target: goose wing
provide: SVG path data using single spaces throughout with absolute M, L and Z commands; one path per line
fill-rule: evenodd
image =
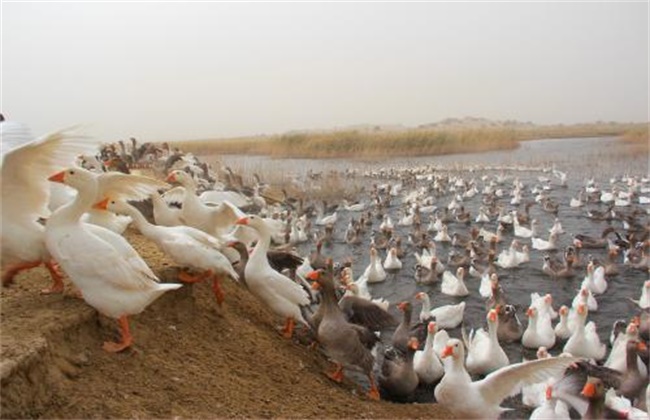
M 1 176 L 2 188 L 3 204 L 3 213 L 8 216 L 31 221 L 41 217 L 49 216 L 48 204 L 50 192 L 49 183 L 46 178 L 57 170 L 73 163 L 77 155 L 96 149 L 97 145 L 93 143 L 86 137 L 74 133 L 72 129 L 59 130 L 34 141 L 28 129 L 23 124 L 5 122 L 0 125 L 0 135 L 2 139 L 2 161 Z
M 580 360 L 578 358 L 566 357 L 554 357 L 552 358 L 542 359 L 518 363 L 507 366 L 489 374 L 482 380 L 475 382 L 481 395 L 486 402 L 492 405 L 500 405 L 503 399 L 520 391 L 523 384 L 527 385 L 542 382 L 551 377 L 561 377 L 568 366 Z

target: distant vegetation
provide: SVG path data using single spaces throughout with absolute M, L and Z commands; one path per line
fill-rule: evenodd
M 370 159 L 479 152 L 494 150 L 504 150 L 517 148 L 519 141 L 548 138 L 620 136 L 629 137 L 631 141 L 642 143 L 637 137 L 645 135 L 647 144 L 647 124 L 626 124 L 606 122 L 587 124 L 540 126 L 529 123 L 523 123 L 511 121 L 499 122 L 476 118 L 454 119 L 445 120 L 436 124 L 423 125 L 416 128 L 363 126 L 352 129 L 336 131 L 317 131 L 295 132 L 280 135 L 259 137 L 187 141 L 183 143 L 182 149 L 200 155 L 219 154 L 258 154 L 276 157 L 327 158 L 349 158 Z
M 650 149 L 649 124 L 641 124 L 624 132 L 620 137 L 622 141 L 629 144 L 633 146 L 629 153 L 635 154 L 640 153 L 644 153 L 647 155 Z

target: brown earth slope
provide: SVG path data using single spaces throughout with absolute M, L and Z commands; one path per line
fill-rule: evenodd
M 15 284 L 2 290 L 1 306 L 1 418 L 31 417 L 52 418 L 288 417 L 315 418 L 420 418 L 451 417 L 445 409 L 435 404 L 401 404 L 371 401 L 365 398 L 365 390 L 350 380 L 341 385 L 333 383 L 322 372 L 331 368 L 321 352 L 309 349 L 302 340 L 289 341 L 282 338 L 276 330 L 279 321 L 246 290 L 231 282 L 225 282 L 226 300 L 222 308 L 218 308 L 207 283 L 188 286 L 166 294 L 141 314 L 131 318 L 132 331 L 135 337 L 135 348 L 119 354 L 108 354 L 100 348 L 104 340 L 117 338 L 116 322 L 99 315 L 82 301 L 72 296 L 69 285 L 65 295 L 43 296 L 38 291 L 50 283 L 46 270 L 39 268 L 20 274 Z M 157 273 L 170 274 L 172 264 L 149 242 L 139 234 L 129 231 L 127 237 Z

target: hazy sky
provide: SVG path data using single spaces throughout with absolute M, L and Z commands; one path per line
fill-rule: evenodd
M 567 123 L 599 120 L 648 121 L 648 2 L 566 3 L 274 3 L 14 3 L 2 1 L 2 111 L 7 118 L 29 124 L 36 134 L 78 123 L 87 124 L 93 134 L 109 141 L 132 135 L 145 141 L 219 137 L 281 132 L 293 129 L 330 128 L 363 123 L 419 125 L 450 117 L 476 116 L 548 123 Z

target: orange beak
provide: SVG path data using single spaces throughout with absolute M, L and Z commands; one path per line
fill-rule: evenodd
M 436 323 L 432 321 L 429 323 L 427 328 L 429 333 L 434 333 L 436 328 Z
M 596 392 L 596 388 L 594 384 L 589 382 L 587 382 L 584 386 L 582 391 L 581 394 L 589 398 L 595 397 L 594 396 Z
M 582 315 L 586 313 L 586 306 L 584 304 L 580 304 L 579 306 L 578 304 L 578 310 L 577 308 L 578 313 Z
M 310 271 L 306 276 L 307 279 L 314 281 L 318 280 L 320 278 L 320 274 L 319 271 L 315 270 L 314 271 Z
M 550 400 L 552 397 L 552 390 L 553 390 L 551 386 L 547 386 L 546 388 L 545 395 L 547 400 Z
M 397 308 L 401 310 L 402 311 L 404 311 L 406 307 L 407 303 L 406 302 L 402 302 L 398 304 L 397 303 Z
M 643 341 L 639 341 L 637 345 L 637 350 L 641 352 L 646 352 L 648 349 L 647 345 Z
M 107 207 L 109 202 L 109 198 L 106 198 L 101 201 L 96 203 L 92 206 L 92 208 L 100 210 L 107 210 Z
M 496 322 L 497 318 L 497 314 L 496 310 L 491 310 L 488 315 L 488 319 L 492 322 Z
M 443 358 L 453 355 L 453 347 L 448 345 L 443 350 L 441 356 Z
M 532 308 L 528 308 L 526 312 L 526 314 L 528 317 L 532 317 L 534 313 L 534 310 Z
M 166 179 L 167 182 L 176 182 L 176 176 L 174 172 L 173 172 L 169 174 Z
M 417 338 L 413 337 L 412 336 L 408 343 L 410 348 L 413 350 L 417 350 L 419 346 L 419 342 Z
M 311 288 L 315 290 L 320 290 L 321 286 L 320 283 L 316 282 L 315 282 L 311 284 Z
M 235 224 L 238 225 L 248 225 L 249 221 L 250 220 L 246 217 L 241 217 L 243 218 L 238 219 Z
M 53 182 L 64 183 L 65 177 L 65 171 L 61 171 L 49 177 L 48 180 Z

